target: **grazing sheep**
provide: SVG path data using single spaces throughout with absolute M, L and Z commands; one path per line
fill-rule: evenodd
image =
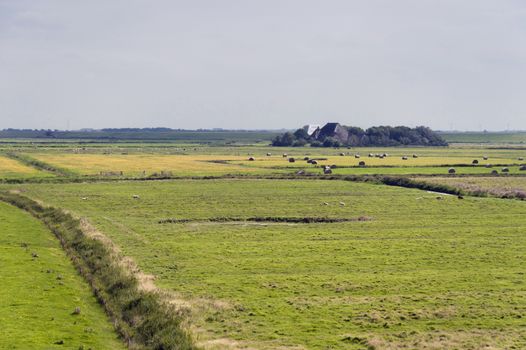
M 297 172 L 296 175 L 305 175 L 305 171 L 303 170 L 301 170 Z
M 476 159 L 475 158 L 472 162 L 473 165 L 479 164 L 479 161 Z
M 339 202 L 340 207 L 341 206 L 345 206 L 346 204 L 343 202 Z
M 140 199 L 140 196 L 136 194 L 135 194 L 131 197 L 134 199 Z
M 436 199 L 438 200 L 442 200 L 445 198 L 441 196 L 437 196 Z
M 365 162 L 366 161 L 360 161 L 359 164 L 359 166 L 364 167 L 366 165 Z
M 324 202 L 323 205 L 328 206 L 329 204 L 330 203 Z
M 500 170 L 504 173 L 508 173 L 509 171 L 510 170 L 506 167 L 505 167 Z
M 293 157 L 289 158 L 288 160 L 290 163 L 294 163 L 295 162 L 295 158 L 291 158 Z
M 465 198 L 461 195 L 458 195 L 457 198 L 459 199 L 463 199 Z
M 81 200 L 87 200 L 89 198 L 85 197 L 82 197 Z
M 448 171 L 449 174 L 455 174 L 456 172 L 455 168 L 449 168 Z

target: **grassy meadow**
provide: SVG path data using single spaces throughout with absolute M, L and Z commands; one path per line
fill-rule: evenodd
M 108 236 L 147 273 L 156 276 L 155 284 L 172 293 L 174 300 L 189 310 L 192 327 L 199 344 L 222 344 L 226 339 L 239 345 L 265 349 L 286 348 L 328 349 L 399 348 L 522 348 L 526 346 L 524 277 L 526 238 L 523 234 L 526 228 L 525 202 L 499 199 L 467 197 L 463 200 L 418 190 L 343 181 L 299 180 L 235 180 L 180 180 L 174 181 L 39 185 L 26 184 L 15 186 L 26 195 L 59 206 L 86 218 Z M 286 219 L 302 217 L 345 219 L 354 221 L 334 223 L 304 223 L 276 222 L 277 218 Z M 261 222 L 243 221 L 254 217 L 267 218 Z M 171 218 L 173 223 L 158 223 Z
M 2 285 L 0 289 L 0 349 L 125 349 L 124 344 L 118 339 L 110 321 L 98 304 L 90 289 L 77 273 L 63 251 L 53 234 L 38 221 L 23 211 L 4 203 L 0 203 L 0 278 Z
M 84 140 L 12 140 L 0 142 L 0 191 L 15 190 L 20 194 L 86 219 L 115 245 L 125 258 L 135 262 L 142 273 L 160 289 L 159 296 L 176 305 L 196 343 L 204 349 L 445 349 L 526 349 L 526 288 L 524 284 L 526 240 L 526 202 L 499 197 L 519 199 L 526 190 L 526 171 L 519 170 L 526 157 L 526 149 L 514 139 L 506 143 L 459 143 L 448 147 L 376 148 L 269 148 L 268 142 L 240 143 L 193 143 L 189 140 L 152 142 Z M 40 222 L 18 209 L 0 203 L 1 250 L 0 271 L 4 287 L 0 292 L 0 311 L 0 348 L 15 349 L 35 348 L 116 349 L 123 347 L 86 282 L 76 273 L 54 236 Z M 434 192 L 363 182 L 371 179 L 360 175 L 381 175 L 463 190 L 464 198 Z M 332 176 L 323 176 L 324 165 L 333 166 Z M 308 164 L 303 158 L 317 159 L 318 165 Z M 296 175 L 301 170 L 321 177 Z M 345 175 L 354 175 L 356 181 L 343 181 Z M 456 175 L 447 174 L 449 167 L 455 167 Z M 77 305 L 83 311 L 78 315 L 72 314 Z M 509 169 L 509 175 L 501 174 L 504 167 Z M 382 160 L 375 154 L 389 154 Z

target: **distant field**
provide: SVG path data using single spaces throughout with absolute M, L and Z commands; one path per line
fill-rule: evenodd
M 414 348 L 526 348 L 524 317 L 526 312 L 524 288 L 526 229 L 525 202 L 486 198 L 441 196 L 423 191 L 343 181 L 284 180 L 179 180 L 141 183 L 134 182 L 15 186 L 29 196 L 85 216 L 122 248 L 123 253 L 134 258 L 145 272 L 155 274 L 157 284 L 186 300 L 185 305 L 194 310 L 192 321 L 201 342 L 210 338 L 226 338 L 259 348 L 274 349 L 284 346 L 313 349 Z M 309 224 L 238 221 L 253 217 L 288 218 L 309 217 L 359 219 L 363 221 Z M 157 223 L 164 219 L 181 219 L 182 223 Z M 209 220 L 223 217 L 223 223 Z
M 500 176 L 498 177 L 442 177 L 422 178 L 418 178 L 418 180 L 436 184 L 443 184 L 461 189 L 470 192 L 487 192 L 490 194 L 498 196 L 504 196 L 508 194 L 513 194 L 521 191 L 526 199 L 526 176 L 522 177 L 514 177 Z
M 71 263 L 62 250 L 56 238 L 42 224 L 25 212 L 4 203 L 0 203 L 0 278 L 1 282 L 0 295 L 0 349 L 124 349 L 122 342 L 118 340 L 111 324 L 104 313 L 102 307 L 98 305 L 87 284 L 78 276 Z M 74 309 L 80 307 L 80 314 L 74 315 Z
M 0 155 L 0 178 L 15 178 L 40 177 L 47 177 L 52 175 L 48 173 L 42 172 L 36 169 L 25 165 L 15 160 Z
M 140 176 L 144 173 L 146 176 L 154 173 L 167 172 L 171 172 L 175 175 L 182 176 L 195 176 L 216 175 L 250 173 L 268 173 L 273 171 L 266 169 L 248 168 L 233 164 L 225 164 L 212 161 L 222 160 L 222 157 L 216 157 L 201 155 L 182 156 L 180 155 L 158 155 L 142 154 L 122 155 L 110 154 L 106 155 L 100 154 L 61 154 L 50 153 L 46 154 L 32 154 L 31 156 L 37 159 L 56 166 L 67 169 L 81 175 L 96 175 L 100 173 L 113 172 L 119 173 L 122 171 L 125 176 Z M 228 156 L 228 159 L 245 159 L 245 157 Z
M 467 132 L 449 133 L 445 132 L 440 134 L 447 142 L 456 143 L 526 143 L 526 132 Z

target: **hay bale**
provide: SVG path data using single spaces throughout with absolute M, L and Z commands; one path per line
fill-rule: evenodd
M 492 170 L 491 173 L 493 175 L 498 175 L 498 171 L 496 170 Z
M 289 163 L 294 163 L 295 161 L 296 160 L 292 157 L 288 159 Z
M 341 156 L 345 156 L 345 153 L 341 152 L 340 155 Z
M 359 164 L 359 166 L 364 167 L 366 165 L 365 162 L 366 161 L 360 161 Z
M 483 156 L 483 160 L 488 160 L 488 156 Z
M 345 206 L 346 204 L 343 202 L 339 202 L 340 207 L 341 206 Z
M 479 164 L 479 161 L 476 159 L 475 158 L 472 162 L 473 165 Z
M 523 161 L 525 159 L 522 157 L 518 157 L 519 162 L 520 161 Z
M 285 153 L 281 156 L 284 158 L 288 157 L 289 156 Z
M 406 156 L 402 156 L 402 160 L 408 160 L 408 157 Z
M 303 170 L 301 170 L 297 172 L 296 175 L 305 175 L 305 171 Z
M 370 157 L 374 157 L 375 156 L 371 153 L 369 153 L 368 156 L 368 157 L 372 158 Z
M 519 168 L 520 171 L 526 171 L 526 165 L 521 165 Z
M 305 156 L 303 160 L 308 161 L 310 159 L 307 155 L 306 158 Z
M 359 154 L 355 154 L 354 158 L 355 157 L 357 159 L 361 158 L 360 157 L 360 155 Z
M 465 198 L 461 195 L 458 195 L 457 198 L 459 199 L 463 199 Z
M 414 158 L 418 158 L 418 155 L 417 154 L 413 154 L 412 157 Z
M 491 164 L 486 164 L 485 167 L 487 168 L 491 168 L 494 166 Z
M 319 163 L 315 160 L 311 160 L 310 163 L 314 165 L 317 165 Z
M 131 197 L 134 199 L 140 199 L 140 196 L 136 194 L 135 194 Z
M 455 168 L 449 168 L 448 171 L 449 174 L 455 174 L 456 172 Z
M 332 171 L 330 167 L 326 166 L 324 169 L 324 174 L 332 174 Z
M 501 170 L 501 172 L 506 173 L 510 172 L 508 171 L 510 170 L 506 167 L 503 167 Z
M 271 156 L 273 154 L 269 153 L 266 153 L 267 156 Z
M 249 159 L 247 160 L 251 161 L 255 161 L 255 158 L 253 157 L 249 157 Z

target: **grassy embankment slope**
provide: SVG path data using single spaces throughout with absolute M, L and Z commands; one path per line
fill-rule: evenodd
M 125 349 L 124 345 L 117 337 L 110 322 L 88 286 L 77 273 L 52 233 L 37 220 L 21 210 L 0 202 L 0 278 L 2 285 L 0 289 L 0 319 L 2 320 L 0 330 L 0 349 Z M 75 308 L 79 308 L 80 314 L 75 313 Z

